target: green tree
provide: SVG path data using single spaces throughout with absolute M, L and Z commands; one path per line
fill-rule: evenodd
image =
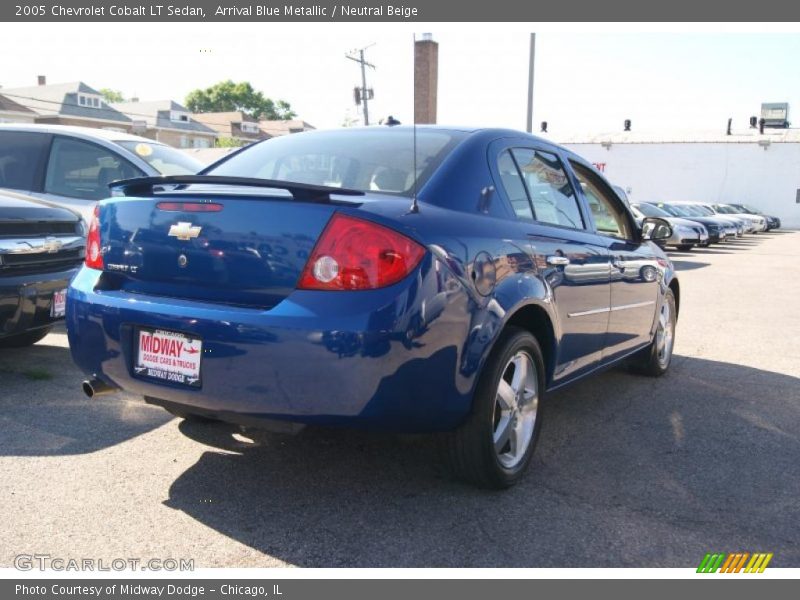
M 231 80 L 226 80 L 204 89 L 196 89 L 188 94 L 184 104 L 193 112 L 219 112 L 240 111 L 252 117 L 262 119 L 290 119 L 296 116 L 289 103 L 283 100 L 275 101 L 265 96 L 262 92 L 255 90 L 249 82 L 240 82 L 236 83 Z
M 121 91 L 108 88 L 103 88 L 99 90 L 101 94 L 107 103 L 114 103 L 125 102 L 126 100 L 124 96 Z

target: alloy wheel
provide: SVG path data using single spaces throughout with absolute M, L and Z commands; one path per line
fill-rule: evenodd
M 533 439 L 538 410 L 539 393 L 538 388 L 538 376 L 534 361 L 527 352 L 520 350 L 507 362 L 497 388 L 493 419 L 493 440 L 496 456 L 503 467 L 511 469 L 517 466 L 524 457 Z

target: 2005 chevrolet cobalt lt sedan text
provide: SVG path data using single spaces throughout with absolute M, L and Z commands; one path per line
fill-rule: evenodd
M 245 148 L 196 175 L 137 179 L 114 183 L 112 197 L 99 203 L 87 238 L 86 263 L 69 287 L 67 305 L 68 334 L 74 360 L 92 378 L 83 384 L 88 394 L 122 388 L 182 416 L 205 416 L 249 425 L 263 419 L 311 424 L 356 426 L 407 432 L 440 431 L 456 473 L 487 488 L 515 484 L 529 462 L 540 433 L 544 393 L 627 358 L 639 371 L 660 376 L 670 364 L 680 293 L 672 264 L 652 240 L 670 236 L 667 222 L 645 218 L 640 228 L 604 178 L 583 159 L 543 140 L 515 131 L 400 126 L 303 133 L 269 140 Z

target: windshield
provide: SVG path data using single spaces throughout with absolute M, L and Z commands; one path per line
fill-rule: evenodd
M 707 213 L 698 205 L 682 205 L 682 207 L 689 215 L 694 216 L 707 216 Z
M 731 207 L 726 205 L 718 205 L 715 207 L 718 213 L 727 214 L 737 214 L 737 211 Z
M 732 206 L 738 210 L 743 213 L 756 215 L 760 212 L 748 205 L 740 205 L 736 204 L 738 205 L 730 205 Z
M 677 206 L 668 204 L 660 203 L 656 206 L 663 210 L 672 216 L 679 217 L 691 216 Z
M 708 206 L 698 205 L 693 205 L 696 210 L 697 210 L 699 215 L 702 216 L 711 216 L 715 215 L 714 211 L 707 207 Z
M 136 141 L 117 141 L 116 143 L 133 153 L 146 162 L 162 175 L 184 175 L 195 174 L 203 168 L 203 164 L 199 161 L 174 148 L 162 144 Z
M 647 217 L 658 217 L 662 218 L 671 216 L 669 213 L 651 204 L 644 203 L 642 204 L 638 204 L 632 205 L 641 213 Z
M 468 134 L 460 132 L 439 130 L 418 130 L 416 136 L 416 162 L 414 158 L 414 137 L 412 128 L 371 127 L 366 128 L 317 131 L 283 136 L 258 143 L 203 173 L 209 175 L 260 178 L 411 196 L 414 188 L 422 186 L 456 144 Z

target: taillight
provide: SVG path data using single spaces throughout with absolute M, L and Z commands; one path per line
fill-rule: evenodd
M 103 261 L 101 241 L 100 237 L 99 218 L 99 205 L 95 205 L 93 213 L 92 219 L 89 225 L 85 254 L 85 262 L 86 266 L 94 269 L 98 269 L 102 270 L 104 266 Z
M 425 253 L 425 249 L 409 238 L 389 228 L 367 221 L 336 213 L 326 227 L 311 254 L 298 283 L 298 289 L 315 290 L 366 290 L 389 286 L 402 280 L 418 265 Z

